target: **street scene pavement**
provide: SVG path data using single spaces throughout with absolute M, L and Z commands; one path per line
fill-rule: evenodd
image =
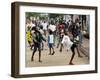
M 41 51 L 41 58 L 42 62 L 40 62 L 42 63 L 38 62 L 38 54 L 39 56 L 38 51 L 35 53 L 34 57 L 34 61 L 31 61 L 32 52 L 34 51 L 30 50 L 30 47 L 27 46 L 26 55 L 26 67 L 34 67 L 49 66 L 58 66 L 69 65 L 70 57 L 71 59 L 72 54 L 71 50 L 67 51 L 66 48 L 63 48 L 62 52 L 59 51 L 59 48 L 56 48 L 56 46 L 54 47 L 55 51 L 55 54 L 53 55 L 49 55 L 49 49 L 47 45 L 48 44 L 44 42 L 45 46 L 44 45 L 44 50 Z M 78 57 L 77 51 L 75 49 L 76 54 L 73 60 L 74 65 L 80 65 L 89 64 L 89 40 L 85 38 L 83 40 L 83 44 L 81 45 L 81 49 L 79 49 L 81 54 L 83 57 Z

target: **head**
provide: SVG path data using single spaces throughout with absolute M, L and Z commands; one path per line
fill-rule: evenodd
M 75 23 L 79 22 L 79 19 L 77 17 L 75 20 Z
M 53 25 L 54 25 L 54 21 L 52 20 L 50 24 Z
M 33 27 L 32 26 L 32 30 L 35 30 L 33 31 L 38 32 L 38 29 L 35 27 L 37 26 Z
M 70 22 L 71 22 L 71 20 L 67 21 Z
M 32 20 L 32 23 L 35 24 L 35 20 Z
M 44 22 L 45 23 L 46 23 L 45 19 Z
M 50 29 L 49 32 L 50 35 L 53 34 L 53 33 Z
M 65 32 L 65 35 L 68 35 L 68 32 Z
M 41 24 L 40 29 L 43 29 L 43 26 Z

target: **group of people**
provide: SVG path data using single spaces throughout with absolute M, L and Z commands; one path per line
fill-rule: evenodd
M 82 43 L 82 38 L 80 26 L 80 23 L 77 19 L 75 23 L 73 23 L 73 22 L 69 20 L 69 22 L 65 23 L 64 21 L 56 23 L 55 24 L 53 20 L 50 22 L 48 22 L 44 20 L 45 21 L 40 22 L 36 23 L 38 22 L 32 21 L 32 24 L 31 21 L 30 21 L 26 23 L 26 31 L 27 41 L 29 45 L 30 49 L 34 52 L 32 52 L 31 61 L 34 61 L 34 55 L 38 49 L 39 53 L 39 62 L 43 62 L 41 60 L 41 50 L 44 50 L 44 42 L 47 42 L 48 44 L 49 51 L 49 55 L 54 55 L 56 53 L 55 50 L 54 46 L 56 46 L 58 49 L 60 45 L 60 50 L 58 51 L 62 52 L 63 50 L 61 49 L 66 48 L 67 48 L 67 52 L 69 50 L 71 50 L 72 54 L 69 64 L 72 65 L 73 65 L 73 62 L 72 62 L 75 55 L 75 47 L 77 51 L 79 57 L 83 57 L 80 54 L 78 47 L 79 47 L 80 43 Z M 71 33 L 72 37 L 71 39 L 70 35 Z M 57 43 L 58 41 L 57 45 L 55 44 L 57 40 Z

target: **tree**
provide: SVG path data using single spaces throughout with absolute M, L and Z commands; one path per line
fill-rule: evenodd
M 27 12 L 26 13 L 26 18 L 35 17 L 37 17 L 41 15 L 39 13 Z
M 54 18 L 55 19 L 57 17 L 62 16 L 62 14 L 49 14 L 49 18 Z

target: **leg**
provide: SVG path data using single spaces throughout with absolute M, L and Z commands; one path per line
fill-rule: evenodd
M 60 38 L 58 38 L 57 49 L 61 43 L 61 42 Z
M 78 57 L 82 57 L 80 54 L 79 50 L 79 46 L 78 44 L 76 48 L 78 55 Z
M 57 38 L 57 47 L 55 48 L 58 48 L 60 43 L 60 38 L 58 33 Z
M 53 44 L 49 43 L 49 53 L 50 51 L 49 55 L 51 55 L 51 51 L 52 45 Z
M 28 41 L 29 46 L 31 47 L 31 41 Z
M 72 61 L 75 55 L 75 46 L 73 44 L 71 48 L 72 54 L 72 55 L 71 59 L 69 63 L 71 65 L 73 65 Z
M 42 40 L 42 51 L 44 48 L 44 44 Z
M 38 47 L 39 55 L 39 62 L 43 62 L 41 60 L 41 47 L 39 43 Z
M 51 46 L 49 49 L 50 54 L 49 52 L 49 55 L 51 55 Z
M 33 49 L 34 45 L 33 43 L 31 46 L 31 51 Z
M 55 53 L 53 46 L 52 48 L 53 52 L 52 55 L 56 54 Z
M 58 48 L 60 43 L 58 41 L 57 48 Z
M 39 49 L 39 62 L 43 62 L 41 60 L 41 49 Z
M 62 50 L 63 44 L 60 44 L 60 52 L 62 52 Z
M 33 60 L 34 56 L 34 55 L 37 50 L 37 46 L 35 44 L 33 52 L 31 59 L 32 62 L 34 59 Z

